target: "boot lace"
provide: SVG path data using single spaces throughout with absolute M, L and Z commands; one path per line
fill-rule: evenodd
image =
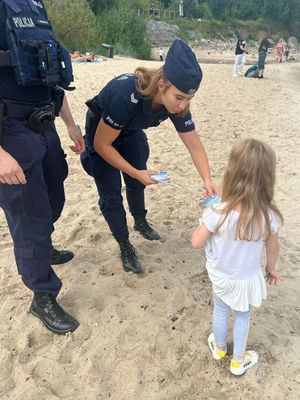
M 121 249 L 124 254 L 126 257 L 130 257 L 130 256 L 135 254 L 135 250 L 133 246 L 132 246 L 130 242 L 124 242 L 126 243 L 121 243 Z
M 62 308 L 57 302 L 55 298 L 49 294 L 50 295 L 45 295 L 44 301 L 45 299 L 45 310 L 47 310 L 47 313 L 53 317 L 63 318 L 64 317 L 66 313 L 65 312 Z

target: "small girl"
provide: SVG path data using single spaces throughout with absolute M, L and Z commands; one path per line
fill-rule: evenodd
M 251 306 L 260 307 L 262 299 L 266 299 L 266 285 L 261 266 L 261 257 L 265 245 L 267 258 L 266 267 L 266 281 L 271 284 L 283 279 L 276 271 L 275 267 L 279 252 L 278 233 L 279 225 L 283 223 L 283 217 L 273 201 L 275 179 L 276 159 L 275 154 L 271 147 L 265 143 L 254 139 L 248 139 L 237 142 L 230 152 L 229 161 L 224 173 L 221 202 L 204 211 L 199 227 L 194 231 L 192 238 L 192 246 L 200 249 L 206 242 L 207 272 L 212 283 L 214 298 L 213 331 L 208 338 L 208 344 L 214 359 L 218 360 L 226 356 L 227 348 L 228 318 L 231 309 L 235 311 L 235 318 L 233 332 L 234 349 L 230 367 L 231 374 L 241 375 L 258 362 L 258 354 L 253 351 L 245 351 L 248 335 Z

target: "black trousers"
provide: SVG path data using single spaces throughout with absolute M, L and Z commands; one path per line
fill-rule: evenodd
M 46 292 L 57 295 L 62 285 L 59 279 L 53 270 L 50 263 L 53 249 L 51 239 L 51 235 L 54 229 L 53 223 L 60 217 L 65 201 L 64 187 L 63 183 L 68 174 L 68 168 L 54 123 L 42 136 L 29 129 L 25 120 L 5 119 L 3 123 L 3 129 L 2 146 L 10 155 L 16 159 L 21 166 L 26 176 L 27 181 L 26 185 L 10 185 L 0 183 L 0 206 L 4 211 L 14 244 L 15 257 L 19 273 L 27 287 L 36 292 Z
M 108 163 L 99 155 L 95 152 L 90 153 L 86 152 L 81 157 L 82 164 L 87 173 L 94 177 L 98 192 L 100 197 L 99 202 L 100 209 L 113 235 L 118 240 L 129 236 L 126 218 L 126 213 L 123 204 L 123 198 L 121 192 L 122 184 L 120 171 Z M 126 161 L 136 168 L 142 170 L 147 169 L 147 161 L 149 157 L 149 147 L 146 135 L 144 131 L 140 130 L 127 134 L 121 135 L 113 142 L 113 146 L 122 156 Z M 129 208 L 131 214 L 146 214 L 144 192 L 145 186 L 138 181 L 123 173 L 124 181 L 126 185 L 126 195 Z

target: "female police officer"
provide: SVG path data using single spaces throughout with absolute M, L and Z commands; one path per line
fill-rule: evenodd
M 88 173 L 93 176 L 100 196 L 100 208 L 108 224 L 113 235 L 120 245 L 121 254 L 124 270 L 140 273 L 142 269 L 134 250 L 128 238 L 128 231 L 125 211 L 122 204 L 120 171 L 122 171 L 126 186 L 126 194 L 130 211 L 134 218 L 134 228 L 142 234 L 147 240 L 158 240 L 161 236 L 147 223 L 144 196 L 144 187 L 156 183 L 150 178 L 154 171 L 147 170 L 146 164 L 149 154 L 149 149 L 146 136 L 142 129 L 158 125 L 167 118 L 171 119 L 183 142 L 188 149 L 195 165 L 203 180 L 208 195 L 213 195 L 218 191 L 211 180 L 206 153 L 202 144 L 196 132 L 189 108 L 189 103 L 200 84 L 202 77 L 202 72 L 192 50 L 184 43 L 177 39 L 172 45 L 168 53 L 165 65 L 157 70 L 151 70 L 144 68 L 138 68 L 135 74 L 124 74 L 115 78 L 106 85 L 96 97 L 87 102 L 88 108 L 86 120 L 86 144 L 87 150 L 82 157 L 82 165 Z
M 73 77 L 67 52 L 56 42 L 42 1 L 22 0 L 0 0 L 0 123 L 2 130 L 2 138 L 0 142 L 0 206 L 4 211 L 13 240 L 15 256 L 18 269 L 23 281 L 34 293 L 34 298 L 29 311 L 42 320 L 46 327 L 56 333 L 64 333 L 75 330 L 80 324 L 60 307 L 55 300 L 62 284 L 50 265 L 66 262 L 73 257 L 73 253 L 54 250 L 51 241 L 51 235 L 53 231 L 53 224 L 60 216 L 64 203 L 64 193 L 63 182 L 68 173 L 68 168 L 53 121 L 54 115 L 59 113 L 67 126 L 69 135 L 75 145 L 70 147 L 76 153 L 82 152 L 85 147 L 83 138 L 76 128 L 63 91 L 55 86 L 68 86 Z

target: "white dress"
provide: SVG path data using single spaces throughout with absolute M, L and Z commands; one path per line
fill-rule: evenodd
M 266 285 L 261 266 L 261 259 L 264 247 L 264 240 L 252 241 L 241 240 L 235 239 L 236 235 L 237 223 L 240 214 L 236 211 L 232 211 L 217 233 L 216 228 L 224 216 L 222 212 L 224 204 L 220 203 L 207 209 L 200 220 L 200 224 L 204 224 L 212 234 L 207 242 L 205 249 L 207 261 L 206 266 L 210 280 L 211 280 L 214 292 L 220 299 L 234 310 L 243 312 L 249 310 L 249 306 L 260 307 L 262 299 L 266 299 L 267 294 Z M 278 224 L 274 215 L 270 212 L 272 235 L 278 232 Z

